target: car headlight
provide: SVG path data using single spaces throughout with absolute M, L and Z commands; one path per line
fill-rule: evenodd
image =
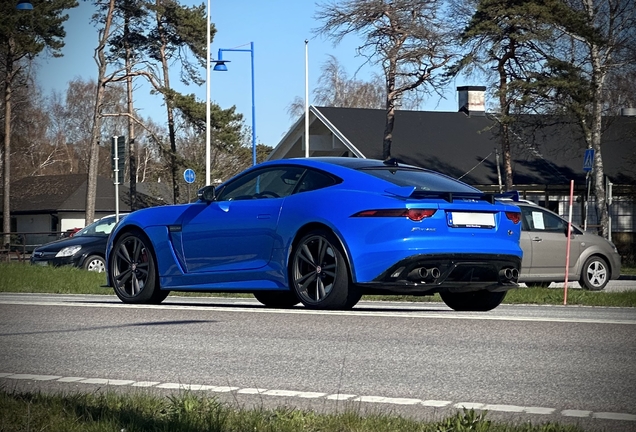
M 65 247 L 56 254 L 56 257 L 62 257 L 71 256 L 75 254 L 80 250 L 81 250 L 81 246 L 80 245 L 77 245 L 73 246 Z

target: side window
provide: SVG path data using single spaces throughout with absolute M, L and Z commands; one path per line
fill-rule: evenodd
M 522 210 L 523 218 L 523 228 L 532 231 L 541 231 L 564 232 L 566 228 L 565 222 L 557 216 L 538 208 L 534 209 L 524 209 Z
M 330 176 L 321 172 L 312 170 L 308 170 L 305 174 L 301 179 L 297 189 L 296 189 L 295 193 L 297 193 L 315 190 L 330 186 L 337 182 Z
M 218 197 L 216 201 L 242 200 L 253 199 L 286 197 L 292 193 L 303 173 L 306 169 L 299 167 L 278 167 L 276 168 L 267 168 L 250 173 L 237 179 L 233 182 L 225 186 Z

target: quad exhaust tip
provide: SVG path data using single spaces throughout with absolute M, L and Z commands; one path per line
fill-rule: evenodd
M 440 277 L 441 273 L 437 267 L 433 267 L 429 269 L 424 267 L 420 267 L 422 268 L 417 268 L 413 270 L 407 275 L 407 279 L 414 281 L 423 281 L 425 282 L 434 281 Z

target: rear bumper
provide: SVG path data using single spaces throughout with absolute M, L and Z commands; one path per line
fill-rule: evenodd
M 442 255 L 415 255 L 400 261 L 385 271 L 372 281 L 358 285 L 366 294 L 375 294 L 388 293 L 394 294 L 425 295 L 443 291 L 452 292 L 468 292 L 481 290 L 496 291 L 505 291 L 512 288 L 517 287 L 518 274 L 521 264 L 521 258 L 514 255 L 494 254 L 446 254 Z

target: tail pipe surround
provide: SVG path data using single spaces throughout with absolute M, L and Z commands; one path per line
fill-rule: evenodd
M 515 268 L 507 267 L 508 268 L 504 268 L 499 271 L 499 277 L 500 281 L 505 282 L 516 282 L 518 279 L 519 275 L 519 271 Z
M 440 277 L 441 273 L 437 267 L 428 268 L 422 267 L 413 269 L 407 276 L 407 279 L 412 281 L 423 282 L 432 282 L 436 280 Z

